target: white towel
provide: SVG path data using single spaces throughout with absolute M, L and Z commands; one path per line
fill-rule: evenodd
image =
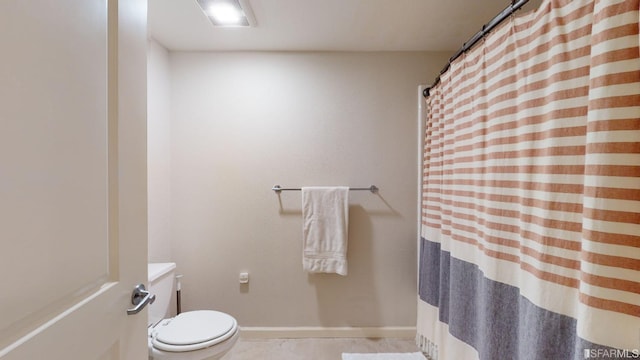
M 321 272 L 347 275 L 347 262 L 346 258 L 348 238 L 348 187 L 302 187 L 303 238 L 303 267 L 306 271 L 314 273 Z

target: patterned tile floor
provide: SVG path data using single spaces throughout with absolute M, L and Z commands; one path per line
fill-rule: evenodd
M 388 338 L 382 339 L 356 338 L 315 338 L 293 339 L 246 339 L 240 338 L 232 350 L 224 356 L 222 360 L 340 360 L 342 352 L 361 353 L 392 352 L 414 352 L 419 351 L 413 339 L 392 339 Z

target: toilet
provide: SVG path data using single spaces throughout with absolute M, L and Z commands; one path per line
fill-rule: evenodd
M 210 360 L 219 359 L 233 347 L 239 336 L 239 329 L 236 320 L 231 316 L 222 312 L 207 310 L 203 310 L 183 312 L 175 317 L 168 318 L 171 296 L 175 289 L 175 263 L 148 263 L 148 291 L 156 296 L 155 302 L 149 305 L 149 320 L 148 335 L 149 359 L 190 360 Z

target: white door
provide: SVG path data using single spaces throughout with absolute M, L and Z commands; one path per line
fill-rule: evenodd
M 146 311 L 129 317 L 125 311 L 131 306 L 131 293 L 136 284 L 146 282 L 147 253 L 146 228 L 146 0 L 0 0 L 0 278 L 0 359 L 30 360 L 146 359 Z

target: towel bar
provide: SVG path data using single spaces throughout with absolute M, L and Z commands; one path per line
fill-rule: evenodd
M 283 188 L 279 185 L 274 185 L 271 189 L 277 193 L 279 193 L 282 191 L 301 191 L 301 188 Z M 379 189 L 377 186 L 373 185 L 369 186 L 371 187 L 366 187 L 356 188 L 350 187 L 349 190 L 359 190 L 357 191 L 363 190 L 367 190 L 371 192 L 372 193 L 377 193 Z

